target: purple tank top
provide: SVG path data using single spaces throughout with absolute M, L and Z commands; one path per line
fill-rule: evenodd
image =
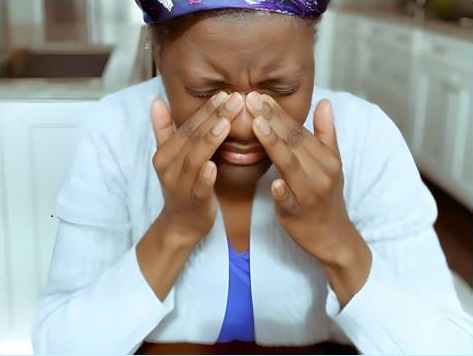
M 230 243 L 228 243 L 229 249 L 229 287 L 227 303 L 225 315 L 219 337 L 217 341 L 221 343 L 236 341 L 241 341 L 250 342 L 255 340 L 254 331 L 254 322 L 252 300 L 251 293 L 250 270 L 249 252 L 244 252 L 240 253 L 234 250 Z

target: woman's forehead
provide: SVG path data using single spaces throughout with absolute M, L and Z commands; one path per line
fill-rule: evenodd
M 180 65 L 185 73 L 192 73 L 194 78 L 209 78 L 209 73 L 214 73 L 215 80 L 229 72 L 236 70 L 240 71 L 251 71 L 253 76 L 263 72 L 266 77 L 273 77 L 284 76 L 288 73 L 295 75 L 306 65 L 308 53 L 312 52 L 313 32 L 306 26 L 297 26 L 283 19 L 268 19 L 264 18 L 248 20 L 244 22 L 219 20 L 211 19 L 200 21 L 172 44 L 169 49 L 175 65 Z

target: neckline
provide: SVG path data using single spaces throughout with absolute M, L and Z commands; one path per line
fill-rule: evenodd
M 233 255 L 240 257 L 248 257 L 249 255 L 249 250 L 243 251 L 240 252 L 235 249 L 228 239 L 227 240 L 228 244 L 230 253 Z

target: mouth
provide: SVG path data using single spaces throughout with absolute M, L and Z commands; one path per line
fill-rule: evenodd
M 266 157 L 266 153 L 263 148 L 260 144 L 250 144 L 252 145 L 224 142 L 218 150 L 217 153 L 218 157 L 231 164 L 244 166 L 248 165 L 252 165 L 257 163 Z

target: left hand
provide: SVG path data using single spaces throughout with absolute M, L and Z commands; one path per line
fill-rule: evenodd
M 269 96 L 253 92 L 247 96 L 247 107 L 255 118 L 253 126 L 254 132 L 283 178 L 272 181 L 271 192 L 275 203 L 277 216 L 284 229 L 301 247 L 314 256 L 321 262 L 329 265 L 343 258 L 344 252 L 351 252 L 354 240 L 360 238 L 346 211 L 343 194 L 344 180 L 341 161 L 330 102 L 326 100 L 319 101 L 313 119 L 314 130 L 313 134 L 292 118 Z M 263 101 L 262 109 L 256 110 L 252 103 L 258 99 Z
M 246 102 L 248 108 L 254 117 L 253 130 L 283 178 L 272 181 L 271 192 L 275 203 L 277 216 L 284 229 L 301 247 L 314 256 L 321 262 L 330 283 L 342 307 L 347 304 L 366 282 L 371 266 L 371 253 L 368 246 L 349 219 L 345 206 L 343 194 L 344 181 L 341 158 L 337 142 L 331 106 L 328 100 L 321 100 L 315 111 L 313 119 L 314 133 L 308 131 L 298 122 L 289 116 L 271 97 L 253 92 L 247 95 Z M 254 106 L 255 100 L 261 100 L 260 105 Z

